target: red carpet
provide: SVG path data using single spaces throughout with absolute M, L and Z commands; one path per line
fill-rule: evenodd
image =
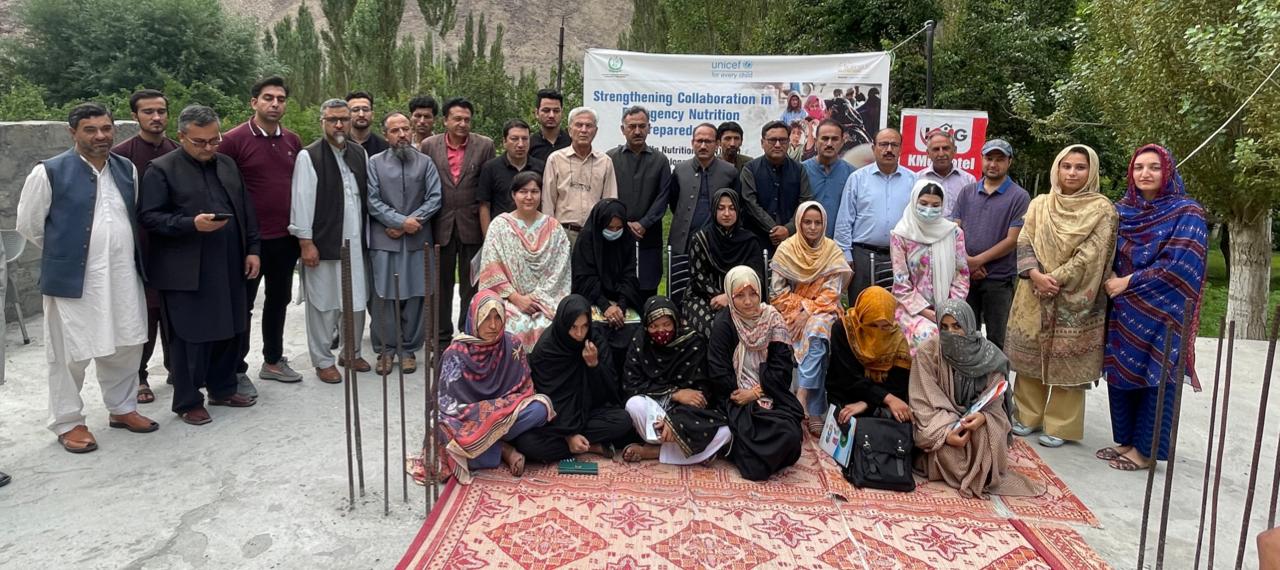
M 601 461 L 599 476 L 559 475 L 552 466 L 531 466 L 519 480 L 501 470 L 481 472 L 471 486 L 451 484 L 400 563 L 399 568 L 468 569 L 493 568 L 687 569 L 792 568 L 925 569 L 931 568 L 1082 569 L 1107 567 L 1074 530 L 1061 523 L 1098 524 L 1095 517 L 1019 438 L 1014 449 L 1016 469 L 1048 485 L 1048 493 L 1033 499 L 984 501 L 964 499 L 942 484 L 924 484 L 911 494 L 852 489 L 811 439 L 799 463 L 765 483 L 743 481 L 729 462 L 718 461 L 711 467 L 671 467 L 652 462 L 630 464 Z

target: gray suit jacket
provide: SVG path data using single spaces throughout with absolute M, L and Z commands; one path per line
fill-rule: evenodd
M 458 179 L 453 177 L 449 166 L 445 134 L 433 135 L 421 143 L 419 150 L 432 159 L 439 174 L 442 192 L 442 204 L 434 222 L 435 243 L 444 246 L 449 245 L 455 229 L 462 244 L 477 245 L 482 244 L 484 237 L 480 229 L 479 214 L 479 205 L 476 199 L 476 192 L 481 166 L 495 156 L 493 141 L 489 138 L 472 132 L 468 138 Z
M 691 158 L 677 164 L 668 180 L 667 194 L 673 215 L 670 231 L 669 244 L 675 254 L 685 254 L 690 236 L 702 227 L 692 227 L 694 213 L 701 191 L 703 170 L 696 158 Z M 739 172 L 731 163 L 718 159 L 713 159 L 710 166 L 705 171 L 708 178 L 707 191 L 707 201 L 720 188 L 730 188 L 739 191 Z M 710 204 L 711 220 L 715 217 L 715 204 Z

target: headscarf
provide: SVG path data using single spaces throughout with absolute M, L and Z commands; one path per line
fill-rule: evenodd
M 846 284 L 852 272 L 840 249 L 832 239 L 826 237 L 827 213 L 818 201 L 806 201 L 797 208 L 794 220 L 798 231 L 779 245 L 771 264 L 771 268 L 793 283 L 809 283 L 833 273 L 846 273 Z M 822 229 L 817 245 L 811 246 L 799 230 L 803 216 L 811 207 L 819 212 L 822 222 Z
M 624 370 L 623 388 L 628 396 L 639 395 L 659 397 L 696 384 L 704 380 L 706 373 L 705 361 L 706 339 L 694 330 L 682 331 L 680 315 L 674 302 L 663 296 L 654 296 L 646 301 L 642 318 L 642 324 L 629 347 Z M 672 318 L 675 328 L 675 338 L 666 345 L 658 345 L 651 340 L 647 331 L 648 325 L 664 317 Z
M 730 315 L 739 339 L 733 359 L 739 389 L 753 389 L 760 384 L 760 367 L 767 360 L 768 346 L 771 342 L 789 343 L 790 337 L 781 314 L 772 305 L 761 302 L 759 314 L 752 316 L 744 315 L 733 301 L 734 294 L 745 288 L 751 288 L 758 292 L 762 291 L 759 276 L 750 267 L 740 266 L 730 270 L 725 279 L 724 291 L 730 298 Z M 772 407 L 772 399 L 767 397 L 758 400 L 761 406 L 767 409 Z
M 994 372 L 1002 373 L 1007 379 L 1009 367 L 1008 360 L 1002 350 L 979 333 L 975 313 L 965 301 L 957 299 L 947 299 L 940 304 L 937 311 L 938 324 L 941 325 L 943 317 L 950 315 L 958 322 L 964 333 L 940 332 L 939 342 L 943 360 L 953 369 L 953 400 L 962 409 L 966 409 L 980 396 L 987 386 L 989 375 Z
M 1032 241 L 1036 257 L 1048 271 L 1052 271 L 1070 259 L 1080 244 L 1087 239 L 1102 218 L 1100 210 L 1113 209 L 1110 200 L 1100 193 L 1099 161 L 1096 151 L 1085 145 L 1071 145 L 1060 152 L 1053 162 L 1050 174 L 1051 192 L 1044 200 L 1043 215 L 1036 215 L 1037 223 Z M 1071 195 L 1062 194 L 1057 166 L 1071 153 L 1083 151 L 1088 156 L 1089 175 L 1083 188 Z
M 821 99 L 816 95 L 809 95 L 805 102 L 804 107 L 808 116 L 818 121 L 822 121 L 825 117 L 824 106 Z
M 607 306 L 607 301 L 617 302 L 623 310 L 639 308 L 642 302 L 638 292 L 639 283 L 636 273 L 636 246 L 634 237 L 626 227 L 627 213 L 625 205 L 619 200 L 610 198 L 599 201 L 592 209 L 572 250 L 572 290 L 602 308 Z M 624 221 L 622 236 L 613 241 L 605 240 L 603 232 L 615 216 Z
M 848 309 L 842 321 L 851 350 L 863 367 L 867 377 L 875 382 L 883 382 L 893 367 L 908 369 L 912 366 L 907 340 L 895 321 L 896 300 L 890 292 L 880 286 L 872 286 L 862 291 L 857 298 L 854 307 Z M 884 319 L 893 325 L 893 331 L 885 331 L 872 324 Z
M 956 270 L 956 248 L 957 224 L 941 216 L 931 221 L 924 219 L 917 210 L 917 204 L 923 192 L 930 186 L 942 187 L 935 182 L 927 179 L 920 179 L 915 183 L 910 200 L 897 225 L 893 228 L 892 233 L 904 239 L 930 246 L 930 262 L 933 285 L 933 298 L 929 299 L 935 306 L 942 300 L 947 299 Z
M 592 409 L 586 377 L 588 369 L 582 355 L 586 340 L 591 340 L 602 353 L 607 349 L 590 328 L 587 337 L 582 341 L 575 340 L 569 333 L 579 316 L 586 315 L 589 322 L 591 314 L 591 303 L 580 295 L 570 294 L 559 303 L 551 327 L 542 334 L 528 358 L 536 390 L 550 397 L 556 408 L 558 418 L 554 427 L 560 433 L 567 435 L 579 432 L 585 424 L 587 413 Z
M 755 234 L 742 227 L 744 214 L 738 193 L 730 188 L 723 188 L 712 194 L 711 205 L 713 221 L 711 225 L 694 236 L 702 235 L 705 242 L 710 264 L 721 274 L 727 274 L 729 270 L 739 265 L 748 265 L 759 264 L 762 259 L 762 248 Z M 734 224 L 730 228 L 720 227 L 716 213 L 722 197 L 729 197 L 733 203 L 738 215 Z

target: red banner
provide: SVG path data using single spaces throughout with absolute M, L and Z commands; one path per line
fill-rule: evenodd
M 988 117 L 986 112 L 978 111 L 923 109 L 903 109 L 901 117 L 901 130 L 904 139 L 900 157 L 901 164 L 916 172 L 932 166 L 927 153 L 927 134 L 938 128 L 952 134 L 956 148 L 954 159 L 955 166 L 968 172 L 978 179 L 982 179 L 981 149 L 986 140 Z

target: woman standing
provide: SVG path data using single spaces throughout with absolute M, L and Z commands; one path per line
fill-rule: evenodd
M 1083 436 L 1085 390 L 1101 376 L 1107 301 L 1101 285 L 1112 264 L 1116 239 L 1117 213 L 1108 199 L 1099 193 L 1099 165 L 1096 151 L 1085 145 L 1071 145 L 1058 154 L 1050 174 L 1051 192 L 1031 200 L 1017 247 L 1019 281 L 1013 301 L 1007 335 L 1006 351 L 1017 374 L 1014 393 L 1017 411 L 1013 432 L 1023 437 L 1043 428 L 1039 443 L 1047 447 L 1059 447 L 1067 440 L 1080 440 Z
M 1148 468 L 1157 412 L 1163 416 L 1156 460 L 1166 460 L 1172 421 L 1175 386 L 1167 386 L 1164 402 L 1157 401 L 1160 380 L 1177 381 L 1168 372 L 1176 367 L 1180 357 L 1185 357 L 1185 372 L 1196 391 L 1200 388 L 1195 369 L 1194 336 L 1181 338 L 1181 326 L 1190 318 L 1189 328 L 1193 333 L 1198 329 L 1199 311 L 1205 276 L 1208 229 L 1203 207 L 1188 196 L 1169 150 L 1157 145 L 1147 145 L 1136 150 L 1129 167 L 1127 195 L 1118 204 L 1119 226 L 1114 267 L 1115 276 L 1103 282 L 1108 295 L 1112 298 L 1104 370 L 1108 383 L 1112 429 L 1116 446 L 1099 450 L 1096 455 L 1115 469 L 1128 471 Z M 1164 339 L 1172 335 L 1172 354 L 1162 354 Z M 1186 314 L 1186 302 L 1191 301 L 1192 313 Z
M 924 342 L 937 334 L 936 307 L 948 299 L 965 299 L 969 289 L 969 270 L 963 232 L 957 224 L 943 217 L 944 193 L 941 186 L 929 180 L 920 180 L 914 186 L 911 200 L 898 223 L 891 232 L 890 249 L 894 278 L 892 291 L 898 302 L 896 318 L 908 340 L 912 354 Z
M 771 264 L 771 289 L 773 296 L 771 303 L 781 314 L 786 324 L 795 360 L 798 364 L 799 397 L 806 412 L 806 427 L 811 434 L 820 436 L 826 409 L 825 371 L 832 326 L 841 314 L 840 298 L 853 273 L 834 240 L 826 237 L 827 216 L 824 208 L 817 201 L 809 201 L 798 206 L 796 214 L 798 233 L 781 242 Z
M 708 347 L 708 371 L 716 393 L 712 398 L 724 402 L 729 425 L 734 440 L 729 456 L 744 479 L 760 481 L 795 463 L 801 454 L 803 409 L 789 389 L 793 365 L 789 335 L 783 317 L 770 305 L 761 302 L 759 279 L 751 268 L 735 267 L 726 277 L 724 288 L 730 295 L 730 306 L 717 316 Z
M 517 336 L 525 350 L 531 350 L 544 329 L 550 325 L 556 305 L 570 293 L 570 245 L 566 234 L 555 219 L 538 211 L 541 201 L 541 178 L 538 173 L 528 171 L 517 174 L 512 180 L 511 191 L 516 211 L 498 215 L 490 225 L 481 252 L 481 262 L 477 288 L 495 290 L 506 302 L 506 331 Z
M 765 277 L 764 248 L 754 233 L 742 227 L 738 193 L 731 189 L 723 188 L 713 194 L 710 204 L 714 210 L 713 223 L 694 234 L 689 245 L 690 282 L 683 299 L 683 316 L 690 328 L 706 337 L 710 334 L 713 321 L 717 314 L 729 304 L 729 297 L 723 290 L 724 279 L 730 269 L 742 265 L 752 268 L 762 282 Z

